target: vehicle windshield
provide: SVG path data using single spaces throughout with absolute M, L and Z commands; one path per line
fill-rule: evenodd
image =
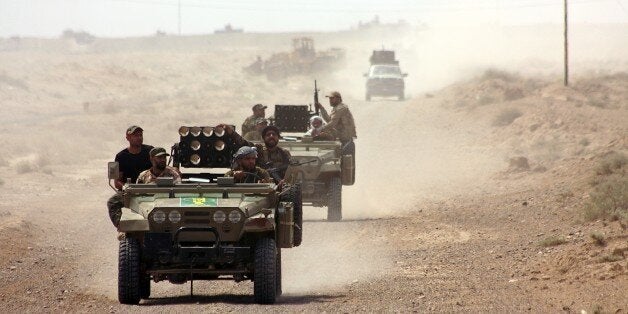
M 391 75 L 401 75 L 400 68 L 397 66 L 372 66 L 370 76 Z

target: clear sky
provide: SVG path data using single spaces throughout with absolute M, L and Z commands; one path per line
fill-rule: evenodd
M 112 37 L 153 35 L 158 29 L 167 33 L 178 33 L 180 2 L 181 34 L 197 34 L 210 33 L 228 23 L 249 32 L 328 31 L 348 29 L 357 25 L 359 21 L 369 21 L 377 14 L 383 23 L 404 20 L 413 25 L 424 23 L 430 26 L 457 25 L 516 25 L 546 23 L 561 24 L 563 17 L 563 0 L 398 0 L 350 0 L 344 1 L 332 0 L 108 0 L 0 0 L 0 37 L 21 36 L 56 37 L 65 29 L 83 30 L 98 36 Z M 570 23 L 628 23 L 628 0 L 569 0 Z

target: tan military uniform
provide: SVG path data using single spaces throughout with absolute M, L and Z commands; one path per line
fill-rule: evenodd
M 255 131 L 255 124 L 257 117 L 254 115 L 250 115 L 252 116 L 247 117 L 243 123 L 242 126 L 242 134 L 246 134 L 251 131 Z
M 254 129 L 253 131 L 250 131 L 246 133 L 245 134 L 243 137 L 245 140 L 250 141 L 254 141 L 259 142 L 263 141 L 262 137 L 260 132 Z
M 331 115 L 328 114 L 324 107 L 321 107 L 321 115 L 327 124 L 322 127 L 322 132 L 333 130 L 332 132 L 342 143 L 348 142 L 357 137 L 354 119 L 347 105 L 341 103 L 332 108 Z
M 271 179 L 269 173 L 265 170 L 256 165 L 254 173 L 258 176 L 246 175 L 243 179 L 234 181 L 236 183 L 270 183 Z M 224 176 L 227 177 L 233 177 L 235 171 L 240 171 L 244 170 L 240 167 L 235 168 L 237 169 L 227 171 Z
M 153 174 L 150 169 L 145 170 L 138 176 L 137 183 L 145 183 L 143 184 L 151 183 L 156 181 L 157 177 L 173 177 L 176 184 L 177 183 L 181 183 L 181 176 L 174 167 L 167 166 L 162 173 L 158 175 Z
M 269 150 L 264 144 L 251 142 L 245 139 L 235 131 L 232 136 L 232 137 L 237 147 L 246 146 L 255 146 L 258 152 L 257 165 L 265 169 L 275 168 L 287 168 L 290 162 L 291 155 L 288 150 L 277 146 Z M 285 169 L 280 170 L 282 171 L 278 171 L 279 176 L 283 178 L 285 173 Z

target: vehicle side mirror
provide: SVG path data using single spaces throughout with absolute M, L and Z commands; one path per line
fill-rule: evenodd
M 119 163 L 117 162 L 108 162 L 108 179 L 111 180 L 115 180 L 119 178 Z
M 404 77 L 407 77 L 408 75 L 408 73 L 402 73 L 403 78 Z

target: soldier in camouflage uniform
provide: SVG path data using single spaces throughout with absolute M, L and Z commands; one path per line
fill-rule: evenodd
M 238 150 L 234 155 L 234 164 L 233 169 L 225 173 L 225 177 L 233 177 L 236 184 L 237 183 L 269 183 L 271 180 L 269 173 L 265 170 L 256 165 L 257 158 L 258 156 L 256 147 L 242 146 Z
M 251 131 L 255 130 L 256 120 L 258 118 L 265 118 L 265 109 L 268 107 L 261 104 L 257 104 L 252 107 L 253 115 L 250 116 L 246 118 L 242 125 L 242 134 L 246 134 Z
M 327 96 L 332 107 L 331 115 L 329 115 L 325 109 L 319 102 L 314 105 L 321 111 L 321 115 L 327 123 L 326 125 L 322 126 L 320 131 L 316 131 L 311 135 L 315 136 L 323 132 L 331 130 L 334 135 L 340 140 L 343 146 L 343 153 L 355 155 L 355 144 L 353 143 L 353 139 L 357 138 L 355 125 L 353 117 L 347 105 L 342 102 L 342 98 L 340 92 L 334 91 Z
M 246 140 L 236 132 L 228 125 L 222 124 L 218 127 L 223 127 L 228 135 L 231 137 L 236 146 L 247 146 L 256 147 L 260 157 L 257 160 L 257 165 L 265 169 L 275 168 L 278 169 L 276 172 L 279 178 L 284 178 L 285 173 L 290 163 L 291 153 L 286 149 L 282 148 L 277 145 L 280 137 L 280 132 L 278 128 L 274 126 L 268 126 L 262 130 L 262 137 L 265 144 L 257 144 Z
M 175 183 L 181 183 L 181 177 L 177 170 L 173 167 L 167 166 L 166 157 L 169 155 L 164 148 L 158 147 L 154 147 L 150 152 L 150 159 L 152 167 L 144 171 L 138 176 L 137 183 L 143 183 L 145 184 L 155 182 L 158 177 L 173 177 Z
M 261 134 L 264 128 L 268 126 L 268 120 L 264 118 L 257 118 L 255 121 L 255 128 L 254 130 L 244 134 L 243 138 L 249 141 L 261 142 L 263 139 Z

